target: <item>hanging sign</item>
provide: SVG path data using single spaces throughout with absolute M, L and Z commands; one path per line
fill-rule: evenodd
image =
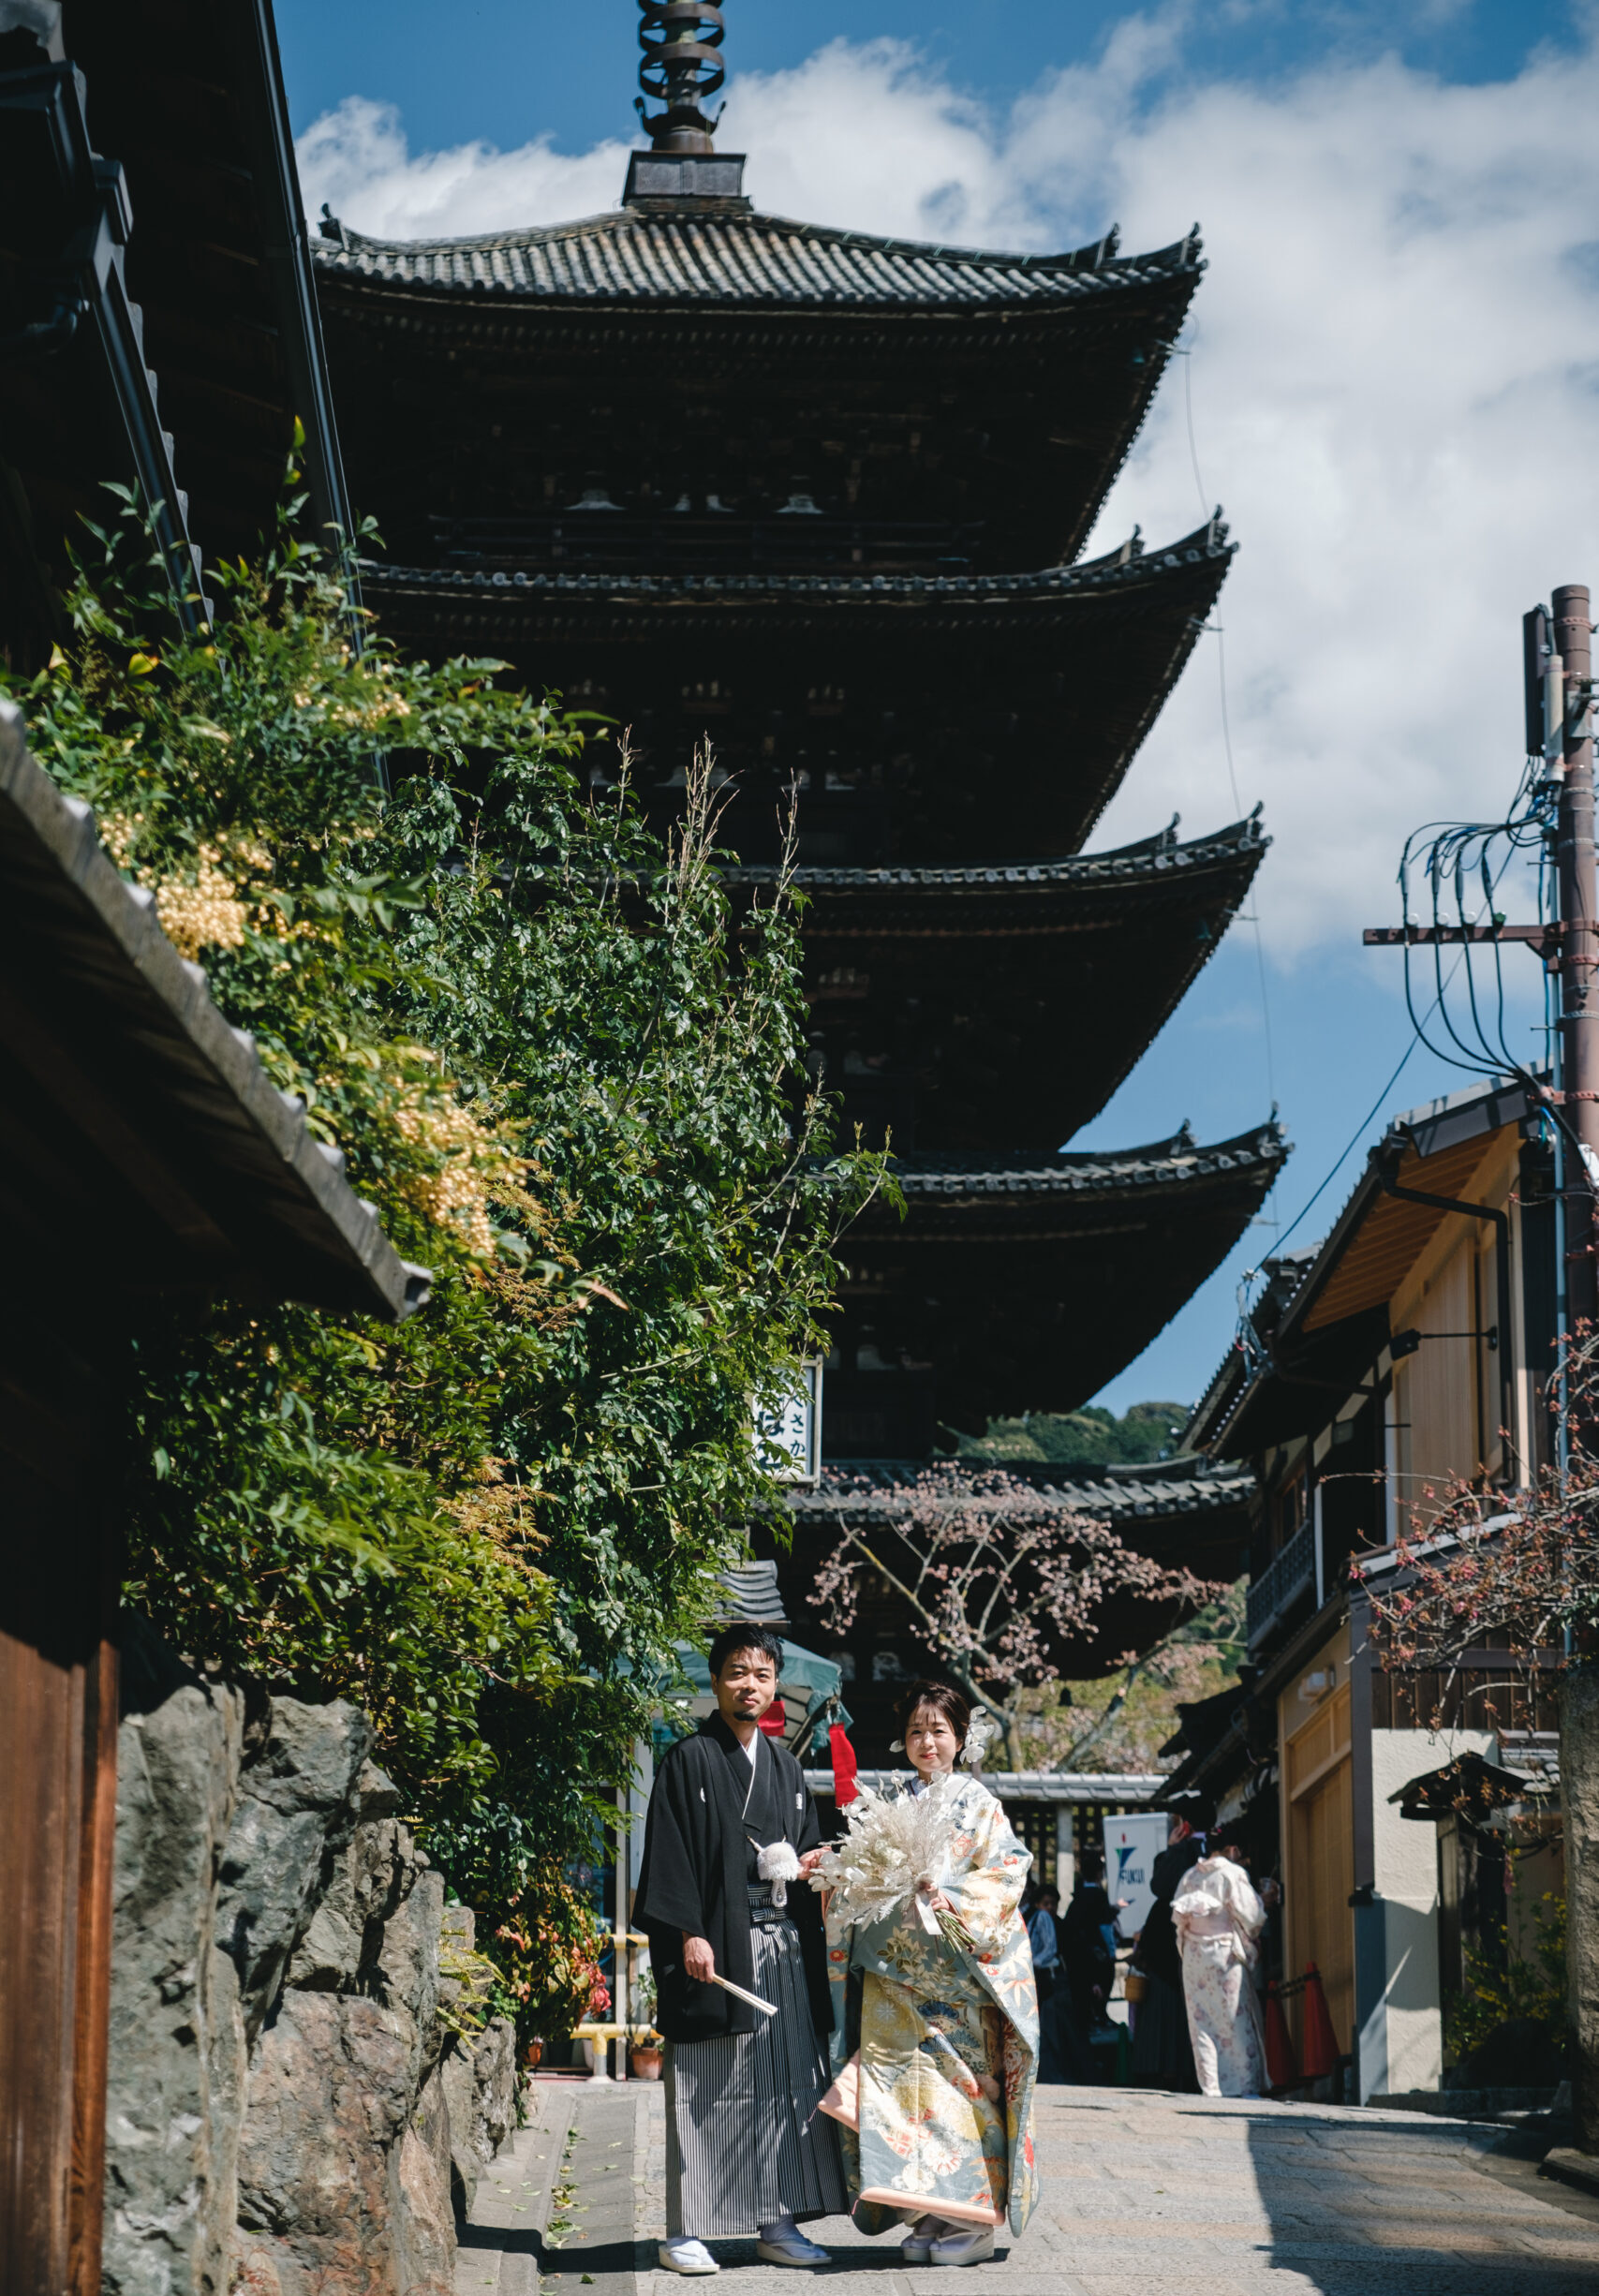
M 801 1365 L 793 1387 L 758 1400 L 753 1410 L 753 1434 L 757 1454 L 763 1470 L 780 1483 L 813 1486 L 820 1480 L 822 1366 L 821 1358 L 809 1358 Z
M 1166 1813 L 1143 1813 L 1104 1817 L 1103 1829 L 1106 1891 L 1117 1913 L 1118 1933 L 1125 1941 L 1141 1930 L 1153 1904 L 1152 1874 L 1154 1859 L 1166 1847 L 1169 1821 Z

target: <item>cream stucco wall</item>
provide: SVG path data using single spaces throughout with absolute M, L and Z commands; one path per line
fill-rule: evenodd
M 1437 2090 L 1442 2083 L 1443 2052 L 1438 1932 L 1437 1830 L 1431 1823 L 1405 1819 L 1391 1797 L 1403 1786 L 1469 1751 L 1494 1756 L 1496 1741 L 1491 1731 L 1440 1732 L 1374 1729 L 1370 1736 L 1375 1889 L 1383 1903 L 1385 1948 L 1385 1982 L 1382 2007 L 1367 2020 L 1367 2033 L 1378 2042 L 1379 2061 L 1385 2056 L 1387 2091 Z M 1371 2027 L 1380 2021 L 1384 2032 L 1372 2035 Z

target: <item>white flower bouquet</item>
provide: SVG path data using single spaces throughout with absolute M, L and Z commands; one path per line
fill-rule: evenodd
M 863 1785 L 847 1812 L 845 1837 L 826 1849 L 811 1875 L 812 1887 L 826 1891 L 828 1920 L 837 1927 L 869 1926 L 888 1919 L 903 1905 L 911 1905 L 929 1935 L 941 1933 L 957 1951 L 974 1951 L 974 1942 L 955 1913 L 931 1903 L 945 1869 L 954 1827 L 955 1780 L 938 1778 L 923 1795 L 885 1796 Z

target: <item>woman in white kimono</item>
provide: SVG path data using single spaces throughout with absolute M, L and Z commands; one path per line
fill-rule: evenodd
M 1202 1859 L 1191 1868 L 1170 1907 L 1180 1948 L 1184 1995 L 1200 2093 L 1207 2096 L 1257 2096 L 1265 2093 L 1264 2042 L 1259 1998 L 1252 1973 L 1266 1914 L 1242 1866 L 1223 1852 Z
M 955 1918 L 970 1950 L 922 1920 L 911 1904 L 872 1927 L 829 1928 L 831 1971 L 839 1997 L 833 2045 L 841 2078 L 822 2108 L 838 2119 L 854 2222 L 870 2235 L 910 2222 L 901 2251 L 907 2265 L 973 2265 L 992 2258 L 999 2225 L 1020 2234 L 1037 2196 L 1031 2110 L 1040 2034 L 1031 1953 L 1018 1907 L 1031 1860 L 991 1792 L 974 1776 L 955 1787 L 949 1844 L 928 1908 Z M 915 1685 L 902 1708 L 907 1753 L 917 1774 L 911 1793 L 923 1793 L 949 1774 L 966 1746 L 972 1721 L 967 1700 L 948 1684 L 925 1682 Z

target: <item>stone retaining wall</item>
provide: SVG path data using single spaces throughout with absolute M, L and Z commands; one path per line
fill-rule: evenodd
M 400 1819 L 397 1790 L 369 1758 L 372 1728 L 357 1708 L 276 1697 L 193 1675 L 135 1621 L 125 1647 L 125 1716 L 120 1734 L 104 2264 L 105 2296 L 452 2296 L 457 2221 L 515 2117 L 513 2035 L 503 2019 L 464 2034 L 452 2002 L 471 1990 L 439 1969 L 446 1918 L 443 1885 Z M 471 1916 L 448 1908 L 453 1949 L 471 1947 Z

